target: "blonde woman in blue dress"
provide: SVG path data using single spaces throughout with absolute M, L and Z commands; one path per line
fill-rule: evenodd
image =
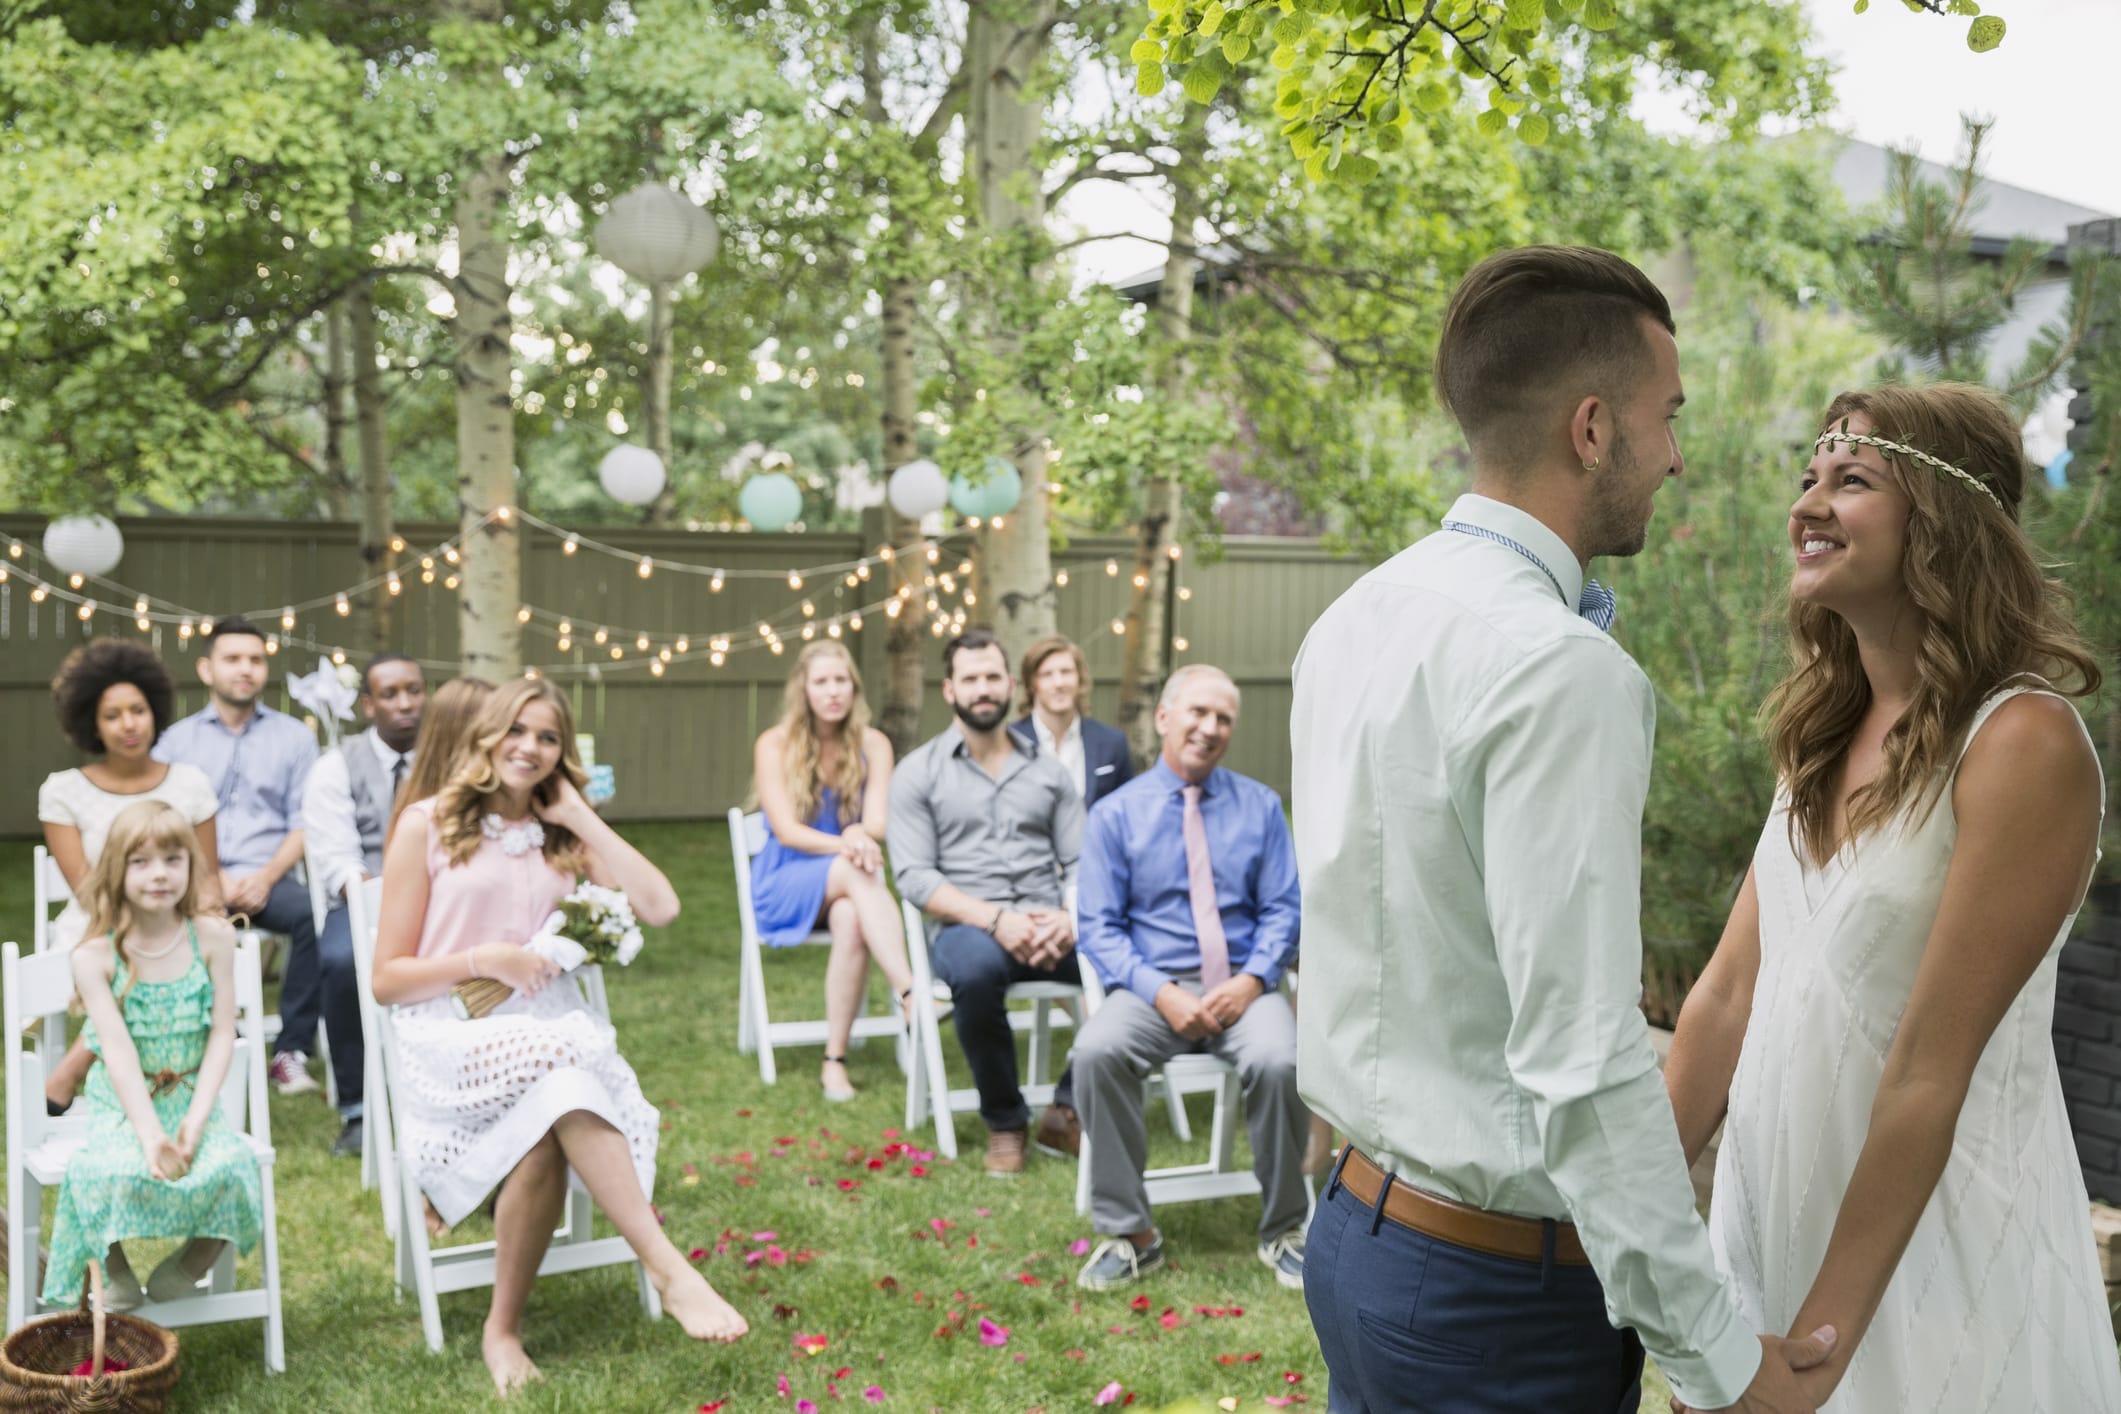
M 1829 408 L 1790 515 L 1793 668 L 1771 698 L 1769 735 L 1780 791 L 1715 957 L 1685 1004 L 1666 1076 L 1690 1163 L 1729 1112 L 1716 1170 L 1710 1234 L 1753 1328 L 1796 1333 L 1832 1325 L 1840 1337 L 1826 1362 L 1797 1376 L 1829 1414 L 2106 1414 L 2121 1409 L 2121 1376 L 2051 1040 L 2057 962 L 2097 860 L 2104 792 L 2099 761 L 2071 698 L 2096 692 L 2100 674 L 2016 520 L 2026 467 L 2015 416 L 1985 388 L 1939 385 L 1844 394 Z
M 49 1304 L 77 1301 L 89 1262 L 104 1262 L 112 1310 L 189 1297 L 230 1241 L 249 1252 L 262 1231 L 258 1169 L 241 1136 L 225 1123 L 217 1099 L 231 1064 L 235 1031 L 234 934 L 225 920 L 199 914 L 198 885 L 210 876 L 192 821 L 166 802 L 146 800 L 117 815 L 87 881 L 88 930 L 71 955 L 73 979 L 89 1018 L 83 1035 L 96 1059 L 85 1087 L 91 1137 L 69 1162 L 57 1207 L 43 1298 Z M 121 1242 L 179 1238 L 183 1244 L 155 1268 L 142 1292 Z

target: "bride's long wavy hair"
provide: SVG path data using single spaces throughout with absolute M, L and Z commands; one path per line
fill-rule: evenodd
M 2027 470 L 2018 424 L 2001 397 L 1976 385 L 1943 383 L 1916 388 L 1893 385 L 1838 395 L 1819 423 L 1822 431 L 1858 413 L 1869 419 L 1874 434 L 1930 453 L 1966 471 L 1995 493 L 1996 502 L 1957 479 L 1883 450 L 1880 454 L 1910 505 L 1901 577 L 1918 624 L 1916 686 L 1907 710 L 1885 735 L 1883 767 L 1847 804 L 1848 842 L 1904 813 L 1918 820 L 1933 808 L 1973 716 L 1989 694 L 2016 678 L 2038 676 L 2069 697 L 2095 694 L 2101 681 L 2100 668 L 2073 625 L 2066 588 L 2049 576 L 2017 519 Z M 1823 865 L 1845 841 L 1835 839 L 1834 810 L 1838 773 L 1872 697 L 1850 624 L 1831 609 L 1793 599 L 1788 610 L 1793 666 L 1766 700 L 1767 738 L 1775 770 L 1788 792 L 1790 842 L 1803 856 Z
M 453 865 L 468 861 L 483 841 L 482 823 L 501 787 L 494 759 L 508 732 L 526 707 L 537 701 L 548 705 L 556 716 L 562 752 L 552 774 L 534 788 L 532 797 L 540 802 L 550 801 L 560 777 L 585 790 L 589 779 L 576 749 L 574 720 L 568 697 L 547 678 L 519 678 L 492 691 L 473 724 L 470 745 L 454 775 L 435 797 L 433 816 L 435 837 Z M 579 838 L 566 828 L 545 823 L 543 854 L 554 869 L 565 874 L 581 874 L 587 867 L 587 856 Z

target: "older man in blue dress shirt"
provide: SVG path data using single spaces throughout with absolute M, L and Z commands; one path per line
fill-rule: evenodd
M 1302 1228 L 1308 1204 L 1301 1167 L 1308 1118 L 1296 1085 L 1296 1033 L 1292 1008 L 1276 987 L 1297 950 L 1300 903 L 1295 855 L 1280 800 L 1269 787 L 1219 767 L 1238 721 L 1239 693 L 1231 678 L 1215 667 L 1191 664 L 1171 675 L 1157 710 L 1159 762 L 1101 802 L 1088 818 L 1080 867 L 1080 950 L 1110 993 L 1078 1037 L 1073 1051 L 1077 1104 L 1090 1150 L 1093 1226 L 1103 1238 L 1077 1281 L 1097 1291 L 1134 1281 L 1165 1261 L 1143 1178 L 1148 1156 L 1141 1079 L 1177 1054 L 1202 1051 L 1230 1061 L 1238 1071 L 1255 1168 L 1262 1185 L 1259 1256 L 1285 1287 L 1302 1288 Z

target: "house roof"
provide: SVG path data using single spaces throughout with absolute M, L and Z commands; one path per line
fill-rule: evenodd
M 2041 241 L 2053 248 L 2052 260 L 2064 260 L 2068 227 L 2115 215 L 1990 178 L 1980 178 L 1977 187 L 1979 204 L 1972 216 L 1976 254 L 1999 254 L 2011 239 L 2028 238 Z M 1859 210 L 1880 204 L 1888 198 L 1893 158 L 1889 149 L 1853 138 L 1844 140 L 1834 162 L 1832 178 L 1851 208 Z M 1922 182 L 1948 186 L 1955 180 L 1951 168 L 1918 157 L 1916 166 Z

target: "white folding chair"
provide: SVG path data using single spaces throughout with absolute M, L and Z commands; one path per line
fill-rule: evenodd
M 35 906 L 32 941 L 33 955 L 42 955 L 52 949 L 51 927 L 58 915 L 72 900 L 72 894 L 62 871 L 45 846 L 37 845 L 33 850 Z M 58 1013 L 45 1016 L 41 1022 L 42 1042 L 53 1058 L 63 1054 L 67 1044 L 67 1014 L 62 1008 Z
M 914 998 L 927 1003 L 915 1007 L 916 1054 L 908 1071 L 904 1127 L 910 1132 L 933 1118 L 939 1151 L 954 1159 L 958 1154 L 954 1115 L 978 1111 L 979 1099 L 976 1087 L 953 1089 L 948 1084 L 942 1045 L 942 1019 L 934 1003 L 951 1001 L 950 987 L 933 975 L 923 917 L 909 901 L 901 905 L 914 982 Z M 1038 981 L 1013 984 L 1006 989 L 1006 1000 L 1032 1002 L 1031 1010 L 1010 1012 L 1012 1030 L 1030 1032 L 1030 1053 L 1025 1082 L 1021 1087 L 1028 1105 L 1039 1106 L 1052 1103 L 1055 1086 L 1046 1079 L 1054 1061 L 1052 1032 L 1058 1027 L 1074 1025 L 1072 1017 L 1055 1003 L 1083 997 L 1083 989 L 1071 983 Z
M 1162 1083 L 1173 1111 L 1173 1126 L 1181 1142 L 1191 1142 L 1190 1126 L 1180 1126 L 1184 1094 L 1211 1090 L 1215 1095 L 1206 1161 L 1147 1170 L 1144 1176 L 1151 1206 L 1260 1194 L 1262 1185 L 1251 1169 L 1235 1165 L 1235 1141 L 1243 1117 L 1239 1076 L 1233 1064 L 1209 1054 L 1190 1053 L 1173 1057 L 1149 1077 L 1149 1084 Z M 1085 1217 L 1091 1212 L 1091 1173 L 1090 1136 L 1083 1133 L 1076 1186 L 1076 1211 Z M 1086 1016 L 1094 1016 L 1105 1000 L 1105 988 L 1087 961 L 1082 967 Z M 1315 1182 L 1307 1175 L 1304 1181 L 1315 1206 Z
M 274 1169 L 263 1050 L 239 1029 L 232 1062 L 218 1099 L 225 1121 L 243 1136 L 259 1168 L 262 1205 L 261 1250 L 262 1286 L 238 1288 L 235 1252 L 227 1248 L 203 1282 L 204 1291 L 173 1302 L 147 1302 L 135 1314 L 166 1327 L 261 1319 L 265 1322 L 265 1362 L 269 1372 L 285 1372 Z M 38 1248 L 43 1193 L 62 1185 L 68 1161 L 87 1139 L 89 1121 L 81 1104 L 66 1116 L 48 1117 L 44 1102 L 45 1049 L 39 1044 L 23 1049 L 9 1043 L 6 1088 L 8 1282 L 8 1326 L 12 1330 L 33 1317 L 67 1309 L 42 1303 Z M 50 951 L 23 958 L 14 942 L 0 945 L 0 982 L 8 1037 L 18 1037 L 25 1022 L 65 1011 L 74 993 L 68 954 Z M 254 943 L 238 941 L 233 966 L 237 1012 L 255 1027 L 263 1008 L 260 962 Z
M 437 1355 L 445 1348 L 438 1300 L 441 1294 L 492 1286 L 495 1272 L 495 1242 L 489 1241 L 434 1248 L 423 1215 L 423 1197 L 412 1168 L 399 1150 L 395 1166 L 397 1175 L 395 1228 L 396 1280 L 400 1294 L 409 1287 L 416 1292 L 426 1344 Z M 660 1298 L 630 1246 L 620 1237 L 596 1238 L 593 1233 L 594 1203 L 572 1172 L 565 1216 L 539 1268 L 539 1277 L 612 1265 L 634 1264 L 641 1304 L 651 1322 L 661 1318 Z M 382 1057 L 384 1086 L 363 1103 L 371 1125 L 392 1123 L 396 1105 L 375 1102 L 385 1096 L 394 1100 L 401 1087 L 392 1007 L 375 1007 L 377 1050 Z M 600 969 L 589 964 L 569 974 L 580 983 L 585 1000 L 597 1018 L 608 1022 L 608 1005 Z M 566 985 L 564 978 L 551 985 Z
M 379 1189 L 386 1235 L 397 1237 L 396 1171 L 389 1109 L 376 1019 L 378 1008 L 373 992 L 373 952 L 381 897 L 382 879 L 374 878 L 353 884 L 348 890 L 346 904 L 356 971 L 364 1055 L 363 1120 L 361 1185 L 364 1190 Z
M 769 1018 L 763 970 L 764 947 L 759 938 L 751 887 L 751 861 L 766 847 L 767 827 L 763 812 L 728 811 L 728 828 L 737 890 L 740 926 L 739 1048 L 744 1054 L 756 1051 L 761 1081 L 771 1086 L 777 1082 L 774 1046 L 822 1046 L 827 1042 L 828 1024 L 824 1019 L 774 1022 Z M 871 1036 L 902 1040 L 904 1031 L 895 1006 L 887 1014 L 857 1016 L 851 1034 L 854 1045 Z M 804 945 L 832 943 L 829 932 L 815 929 L 803 941 Z M 911 1071 L 911 1059 L 900 1046 L 900 1064 Z

